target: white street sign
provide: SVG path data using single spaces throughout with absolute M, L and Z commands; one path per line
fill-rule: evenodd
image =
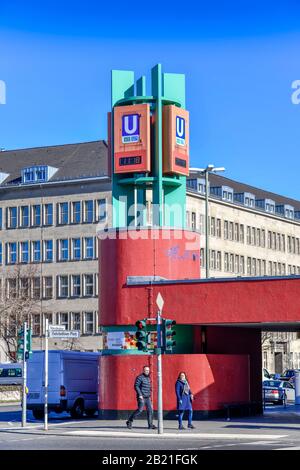
M 48 327 L 49 331 L 54 330 L 65 330 L 65 325 L 49 325 Z
M 164 301 L 162 296 L 159 292 L 156 299 L 156 303 L 160 311 L 162 311 L 164 303 Z
M 69 339 L 75 338 L 79 338 L 80 336 L 80 331 L 74 330 L 59 330 L 55 329 L 49 331 L 49 337 L 52 338 L 67 338 L 65 339 L 71 338 Z

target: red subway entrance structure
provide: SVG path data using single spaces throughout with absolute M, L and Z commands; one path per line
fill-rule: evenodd
M 186 371 L 195 397 L 194 404 L 195 417 L 222 412 L 227 403 L 247 402 L 256 404 L 258 413 L 262 408 L 261 368 L 261 330 L 297 330 L 300 325 L 300 276 L 248 278 L 201 279 L 200 262 L 201 235 L 185 229 L 185 172 L 181 169 L 188 168 L 188 113 L 184 110 L 185 104 L 184 76 L 176 74 L 162 74 L 160 65 L 152 68 L 152 93 L 147 96 L 145 77 L 138 79 L 135 89 L 133 72 L 112 71 L 112 108 L 110 129 L 118 129 L 117 136 L 112 133 L 110 142 L 113 185 L 113 227 L 99 230 L 100 320 L 106 345 L 100 359 L 99 412 L 102 417 L 127 417 L 129 411 L 136 407 L 133 385 L 135 377 L 145 365 L 150 365 L 153 379 L 153 402 L 156 409 L 156 363 L 154 354 L 137 351 L 134 337 L 134 325 L 139 318 L 154 318 L 157 307 L 155 301 L 159 292 L 164 300 L 163 315 L 176 320 L 176 346 L 172 353 L 163 354 L 163 406 L 165 414 L 174 414 L 176 405 L 174 384 L 180 371 Z M 173 120 L 163 121 L 163 106 L 173 106 Z M 145 148 L 144 130 L 151 131 L 150 148 Z M 147 113 L 139 113 L 135 105 L 149 104 Z M 169 137 L 173 131 L 172 145 L 164 144 L 163 139 Z M 114 147 L 117 147 L 118 166 L 114 164 Z M 146 219 L 150 204 L 152 208 L 151 221 Z M 163 159 L 173 159 L 173 163 L 163 164 Z M 167 155 L 162 151 L 169 148 L 171 152 Z M 169 121 L 170 129 L 164 127 Z M 176 108 L 181 109 L 176 116 Z M 155 348 L 155 336 L 152 340 Z

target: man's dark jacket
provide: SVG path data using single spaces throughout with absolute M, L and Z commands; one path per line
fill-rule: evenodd
M 149 398 L 151 395 L 151 387 L 150 376 L 147 376 L 143 373 L 138 376 L 137 376 L 135 381 L 134 388 L 137 394 L 137 399 L 139 396 L 143 396 L 145 398 Z

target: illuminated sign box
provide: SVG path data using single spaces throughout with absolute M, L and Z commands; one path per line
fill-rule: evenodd
M 188 176 L 189 174 L 189 112 L 173 105 L 163 106 L 163 173 L 170 173 Z
M 120 106 L 114 108 L 114 173 L 149 172 L 151 171 L 150 154 L 150 108 L 149 104 L 139 104 L 141 105 Z

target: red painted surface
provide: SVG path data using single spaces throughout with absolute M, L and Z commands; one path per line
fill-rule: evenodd
M 214 281 L 194 283 L 185 282 L 173 284 L 153 285 L 152 290 L 153 299 L 160 292 L 164 299 L 164 311 L 169 315 L 172 311 L 172 316 L 178 323 L 185 324 L 259 323 L 264 322 L 278 323 L 283 322 L 300 322 L 300 278 L 260 280 L 255 279 L 247 280 Z M 136 312 L 146 312 L 149 287 L 141 286 L 128 287 L 115 283 L 114 292 L 116 296 L 115 305 L 122 305 L 122 309 L 111 306 L 110 312 L 115 324 L 135 324 Z M 280 330 L 280 323 L 277 328 Z
M 165 229 L 161 230 L 121 231 L 116 233 L 117 239 L 107 239 L 100 241 L 100 254 L 99 265 L 101 292 L 100 301 L 101 325 L 134 324 L 141 315 L 153 314 L 156 308 L 155 303 L 156 297 L 152 300 L 148 287 L 137 291 L 133 290 L 129 292 L 126 286 L 127 276 L 161 276 L 168 279 L 187 278 L 198 278 L 200 274 L 200 262 L 199 258 L 200 246 L 200 236 L 194 232 L 179 230 Z M 140 310 L 136 310 L 136 303 L 139 303 Z M 127 305 L 130 296 L 132 304 Z
M 250 397 L 252 401 L 261 401 L 262 393 L 261 371 L 262 369 L 261 336 L 261 332 L 259 329 L 232 327 L 218 327 L 208 326 L 206 329 L 206 352 L 210 354 L 248 354 L 250 358 L 250 362 L 249 377 L 245 378 L 250 390 Z M 226 376 L 223 380 L 227 380 Z
M 176 410 L 175 382 L 180 371 L 185 371 L 188 377 L 190 385 L 195 397 L 193 405 L 194 410 L 217 410 L 222 409 L 224 403 L 246 401 L 250 398 L 248 385 L 249 359 L 248 355 L 196 354 L 190 355 L 171 355 L 163 356 L 163 410 Z M 156 358 L 145 356 L 101 356 L 100 361 L 100 371 L 99 410 L 132 410 L 136 408 L 136 395 L 133 388 L 135 377 L 141 372 L 144 365 L 150 365 L 153 388 L 153 399 L 154 409 L 157 409 L 156 368 Z

